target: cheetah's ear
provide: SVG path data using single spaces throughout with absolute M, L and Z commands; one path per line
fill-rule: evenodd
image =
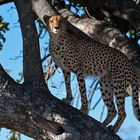
M 44 15 L 43 18 L 44 23 L 47 25 L 48 25 L 48 21 L 50 17 L 51 16 Z
M 63 17 L 63 20 L 68 21 L 68 17 Z

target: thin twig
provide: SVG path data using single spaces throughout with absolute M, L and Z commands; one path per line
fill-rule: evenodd
M 93 107 L 90 109 L 90 111 L 95 109 L 97 105 L 98 105 L 102 98 L 103 97 L 100 97 Z
M 100 123 L 102 121 L 104 112 L 105 110 L 105 105 L 103 105 L 102 110 L 100 117 Z
M 49 54 L 45 56 L 41 59 L 41 62 L 43 62 L 50 57 L 52 56 Z
M 90 96 L 89 101 L 89 107 L 90 109 L 91 102 L 94 94 L 97 89 L 99 83 L 99 79 L 96 84 L 95 85 L 95 86 L 91 92 L 90 93 L 89 98 Z M 94 81 L 94 83 L 95 83 L 95 82 Z M 93 83 L 92 84 L 93 86 Z

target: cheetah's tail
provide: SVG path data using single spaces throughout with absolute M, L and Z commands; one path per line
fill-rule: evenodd
M 140 85 L 137 79 L 134 79 L 132 83 L 132 100 L 134 113 L 137 119 L 140 121 Z

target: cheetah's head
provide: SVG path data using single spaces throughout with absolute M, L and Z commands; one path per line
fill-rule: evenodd
M 56 34 L 60 32 L 60 31 L 64 31 L 66 28 L 66 26 L 67 20 L 60 16 L 61 15 L 55 15 L 57 16 L 53 16 L 49 17 L 48 22 L 48 26 L 51 32 L 55 33 Z M 46 18 L 44 15 L 44 20 L 47 25 L 45 18 Z

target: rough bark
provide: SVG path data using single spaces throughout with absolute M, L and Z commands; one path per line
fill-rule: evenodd
M 106 17 L 108 17 L 115 21 L 115 23 L 117 23 L 119 28 L 124 32 L 128 31 L 129 29 L 133 27 L 133 28 L 140 29 L 140 7 L 135 1 L 129 0 L 125 0 L 121 1 L 117 0 L 89 0 L 88 2 L 83 0 L 77 1 L 79 0 L 70 0 L 75 3 L 81 3 L 79 4 L 85 7 L 86 7 L 90 15 L 91 16 L 95 17 L 97 19 L 102 20 Z
M 0 64 L 0 100 L 1 100 L 0 107 L 0 123 L 1 127 L 4 127 L 16 130 L 35 139 L 40 140 L 80 140 L 80 139 L 84 140 L 88 139 L 89 140 L 104 140 L 108 139 L 113 140 L 117 140 L 121 139 L 112 132 L 90 117 L 82 114 L 76 109 L 68 105 L 66 105 L 61 101 L 52 96 L 46 87 L 40 89 L 36 89 L 36 87 L 32 87 L 32 93 L 28 94 L 25 91 L 22 85 L 17 84 L 4 70 Z M 42 130 L 45 128 L 46 132 Z M 30 89 L 30 84 L 29 87 Z
M 43 133 L 41 129 L 41 132 L 40 130 L 31 120 L 28 114 L 27 115 L 28 111 L 26 108 L 28 107 L 26 107 L 30 101 L 27 100 L 29 100 L 26 94 L 24 93 L 22 85 L 20 85 L 13 80 L 4 70 L 0 64 L 0 67 L 0 106 L 0 127 L 5 127 L 14 130 L 16 130 L 26 135 L 31 136 L 35 138 L 38 138 Z
M 16 5 L 19 17 L 21 29 L 23 41 L 23 69 L 24 81 L 25 83 L 30 82 L 30 84 L 35 84 L 40 86 L 44 81 L 43 72 L 41 63 L 40 58 L 39 43 L 38 34 L 35 25 L 34 18 L 33 14 L 31 1 L 23 1 L 15 0 L 15 5 Z

